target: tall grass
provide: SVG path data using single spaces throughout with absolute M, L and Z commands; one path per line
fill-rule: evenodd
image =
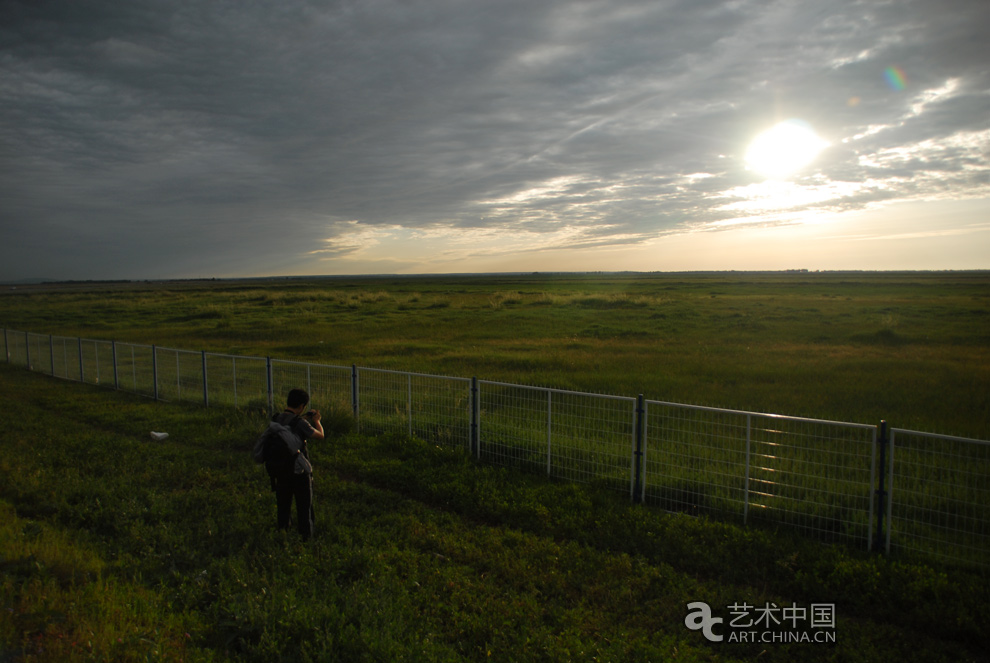
M 587 276 L 563 275 L 193 282 L 189 283 L 52 286 L 3 291 L 0 297 L 0 325 L 29 331 L 111 339 L 182 348 L 394 369 L 535 385 L 712 406 L 872 424 L 884 418 L 893 426 L 980 438 L 990 435 L 990 276 L 985 273 L 903 273 L 744 274 Z

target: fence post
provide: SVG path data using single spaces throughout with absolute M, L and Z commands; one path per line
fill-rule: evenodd
M 153 390 L 154 400 L 159 400 L 158 381 L 157 352 L 156 346 L 154 344 L 151 346 L 152 354 L 152 362 Z
M 886 519 L 885 547 L 884 552 L 889 555 L 891 542 L 891 532 L 893 495 L 894 475 L 894 458 L 896 443 L 896 433 L 890 430 L 889 441 L 889 455 L 887 461 L 889 472 L 886 495 L 887 508 Z
M 77 341 L 79 364 L 79 373 L 80 377 L 79 381 L 84 383 L 83 360 L 83 355 L 82 338 L 77 336 Z
M 476 457 L 480 457 L 480 423 L 479 386 L 477 377 L 472 377 L 470 389 L 470 439 L 469 441 L 470 453 Z
M 117 359 L 116 342 L 111 340 L 112 359 L 113 365 L 113 370 L 114 386 L 115 390 L 119 390 L 119 385 L 118 366 Z
M 351 384 L 352 390 L 352 410 L 355 421 L 360 429 L 359 418 L 359 376 L 357 366 L 352 364 Z
M 751 421 L 752 414 L 746 414 L 746 448 L 744 498 L 744 525 L 748 523 L 748 507 L 750 491 L 750 472 L 751 450 L 751 432 L 752 428 Z
M 132 343 L 130 347 L 132 374 L 132 387 L 136 393 L 138 390 L 138 386 L 136 372 L 137 366 L 135 354 L 135 347 Z
M 271 357 L 270 356 L 266 358 L 267 393 L 267 396 L 269 412 L 269 416 L 274 416 L 274 402 L 273 381 L 273 377 Z
M 547 389 L 547 394 L 546 432 L 547 442 L 547 475 L 548 477 L 552 475 L 552 449 L 551 445 L 552 441 L 552 390 Z
M 645 400 L 643 394 L 638 394 L 636 402 L 634 424 L 633 484 L 631 497 L 634 503 L 641 503 L 643 499 L 643 463 L 646 411 Z
M 412 404 L 412 381 L 411 379 L 412 375 L 410 372 L 407 376 L 407 406 L 408 434 L 411 438 L 413 434 Z
M 28 332 L 24 332 L 25 344 L 25 348 L 26 366 L 28 370 L 31 370 L 30 353 L 29 337 Z
M 877 515 L 877 523 L 875 535 L 875 547 L 878 552 L 882 550 L 881 543 L 883 541 L 884 523 L 884 519 L 886 496 L 884 477 L 886 469 L 886 451 L 888 442 L 887 423 L 885 420 L 881 420 L 879 428 L 878 448 L 879 456 L 878 486 L 875 492 L 877 507 L 876 511 Z
M 209 408 L 208 389 L 207 364 L 206 356 L 206 352 L 202 350 L 202 364 L 203 386 L 203 390 L 204 406 Z
M 5 327 L 3 330 L 5 353 L 7 363 L 10 363 L 10 355 L 7 336 L 7 330 Z
M 51 370 L 51 374 L 54 378 L 55 374 L 54 353 L 54 348 L 53 335 L 49 333 L 49 346 L 50 354 Z

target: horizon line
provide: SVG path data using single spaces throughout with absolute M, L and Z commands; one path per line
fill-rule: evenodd
M 172 277 L 63 279 L 43 278 L 25 278 L 13 280 L 0 280 L 1 286 L 77 284 L 82 283 L 143 283 L 286 280 L 323 279 L 435 278 L 507 276 L 562 276 L 594 275 L 609 276 L 613 275 L 744 274 L 907 274 L 988 273 L 990 269 L 982 268 L 962 269 L 820 269 L 792 268 L 791 269 L 743 270 L 738 269 L 712 270 L 579 270 L 480 272 L 436 272 L 407 274 L 397 273 L 353 274 L 301 274 L 289 275 Z

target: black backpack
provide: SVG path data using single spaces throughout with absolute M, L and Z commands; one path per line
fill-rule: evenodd
M 292 429 L 298 416 L 283 425 L 274 419 L 269 426 L 261 435 L 255 444 L 253 456 L 256 462 L 264 464 L 271 482 L 272 491 L 276 490 L 276 481 L 288 479 L 295 473 L 296 460 L 301 451 L 302 442 Z

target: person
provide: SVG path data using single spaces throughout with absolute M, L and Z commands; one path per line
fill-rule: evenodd
M 324 440 L 325 436 L 321 421 L 321 413 L 317 410 L 307 410 L 310 398 L 308 392 L 302 389 L 293 389 L 288 392 L 285 411 L 272 417 L 274 421 L 289 428 L 300 441 L 300 458 L 297 459 L 293 473 L 276 478 L 275 487 L 277 506 L 277 528 L 284 530 L 288 530 L 291 524 L 292 501 L 296 501 L 297 525 L 298 531 L 304 540 L 308 540 L 313 534 L 315 515 L 313 504 L 313 492 L 312 469 L 309 459 L 307 440 Z

